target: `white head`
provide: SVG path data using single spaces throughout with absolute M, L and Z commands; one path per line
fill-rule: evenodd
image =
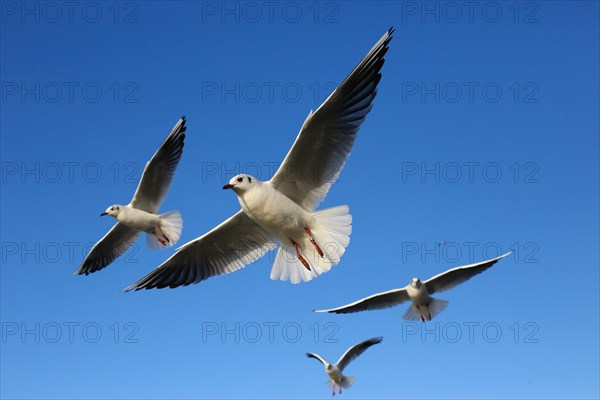
M 422 286 L 422 283 L 420 279 L 418 278 L 413 278 L 410 283 L 411 286 L 418 289 L 419 288 Z
M 241 193 L 246 191 L 253 187 L 253 186 L 259 182 L 256 178 L 246 174 L 240 174 L 233 177 L 229 182 L 229 183 L 223 186 L 223 189 L 231 189 L 237 193 Z
M 107 208 L 105 212 L 101 213 L 100 216 L 110 215 L 116 218 L 119 213 L 121 212 L 122 206 L 120 205 L 111 205 L 111 206 Z

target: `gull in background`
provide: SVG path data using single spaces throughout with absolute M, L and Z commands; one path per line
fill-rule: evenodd
M 433 277 L 423 282 L 418 278 L 413 278 L 406 287 L 375 294 L 347 305 L 336 308 L 324 310 L 313 310 L 317 312 L 324 312 L 340 314 L 379 309 L 390 308 L 411 300 L 412 304 L 402 316 L 407 320 L 414 320 L 429 321 L 447 307 L 448 301 L 434 298 L 429 295 L 449 290 L 486 270 L 503 258 L 510 254 L 510 252 L 498 257 L 478 263 L 454 268 Z
M 332 364 L 317 354 L 311 353 L 306 353 L 307 357 L 316 359 L 324 365 L 326 372 L 330 379 L 330 380 L 325 383 L 332 388 L 332 396 L 335 396 L 336 387 L 339 388 L 339 394 L 343 393 L 341 388 L 346 389 L 356 382 L 354 376 L 347 376 L 343 375 L 343 371 L 346 366 L 355 359 L 362 354 L 365 350 L 373 345 L 381 343 L 383 339 L 382 337 L 376 337 L 359 343 L 351 347 L 340 357 L 336 364 Z
M 182 218 L 178 211 L 171 211 L 163 214 L 157 215 L 158 210 L 168 191 L 183 151 L 186 127 L 186 120 L 183 116 L 175 125 L 164 142 L 145 167 L 142 176 L 132 200 L 129 205 L 113 205 L 107 208 L 100 216 L 110 215 L 118 221 L 106 235 L 95 244 L 75 274 L 80 275 L 93 273 L 107 266 L 126 251 L 135 241 L 141 231 L 146 232 L 146 241 L 149 248 L 156 249 L 161 249 L 173 246 L 180 237 L 182 229 Z
M 339 262 L 349 242 L 352 219 L 347 206 L 339 206 L 315 212 L 316 207 L 325 197 L 340 173 L 356 139 L 359 128 L 370 110 L 377 91 L 377 85 L 381 78 L 381 70 L 393 30 L 389 29 L 346 78 L 315 112 L 311 111 L 304 122 L 295 142 L 278 170 L 269 182 L 262 182 L 247 174 L 236 175 L 222 188 L 234 190 L 242 209 L 208 233 L 182 246 L 176 253 L 148 275 L 125 289 L 125 291 L 168 287 L 173 288 L 195 284 L 216 275 L 231 273 L 258 259 L 279 245 L 270 276 L 273 280 L 289 280 L 293 283 L 306 282 L 329 270 Z

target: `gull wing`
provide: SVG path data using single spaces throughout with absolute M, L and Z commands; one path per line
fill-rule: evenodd
M 182 155 L 186 128 L 185 124 L 186 120 L 184 115 L 175 125 L 171 132 L 152 158 L 146 165 L 140 181 L 130 204 L 135 208 L 156 214 L 165 197 L 168 192 L 176 169 Z
M 322 310 L 313 310 L 316 312 L 324 312 L 340 314 L 351 313 L 362 311 L 390 308 L 410 300 L 405 287 L 401 289 L 397 289 L 375 294 L 352 303 L 337 308 Z
M 304 122 L 295 142 L 280 167 L 271 180 L 272 185 L 307 210 L 313 211 L 324 198 L 332 185 L 337 179 L 352 148 L 360 126 L 371 109 L 377 90 L 377 85 L 381 78 L 380 71 L 384 63 L 384 56 L 387 52 L 394 28 L 390 28 L 347 77 L 313 114 L 312 110 Z
M 74 275 L 87 275 L 102 269 L 107 266 L 120 256 L 134 243 L 140 231 L 129 227 L 121 223 L 116 223 L 107 234 L 96 243 L 91 250 L 79 268 L 75 271 Z
M 314 353 L 306 353 L 306 356 L 310 358 L 314 358 L 321 362 L 323 365 L 327 365 L 328 363 L 326 360 L 319 355 Z
M 353 346 L 344 353 L 338 361 L 337 365 L 341 372 L 348 364 L 359 356 L 367 349 L 373 345 L 377 344 L 382 342 L 383 338 L 381 337 L 377 337 L 375 338 L 369 339 L 359 343 Z
M 439 292 L 447 291 L 481 273 L 489 268 L 503 258 L 510 254 L 510 252 L 495 258 L 478 263 L 457 267 L 437 275 L 424 282 L 425 285 L 429 294 L 433 294 Z
M 167 260 L 148 275 L 126 288 L 125 291 L 147 289 L 185 286 L 198 283 L 213 276 L 233 272 L 259 259 L 268 251 L 278 246 L 269 233 L 249 218 L 241 209 L 239 212 L 206 234 L 184 245 Z

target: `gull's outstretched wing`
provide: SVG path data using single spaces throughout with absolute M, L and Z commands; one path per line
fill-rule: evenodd
M 382 342 L 383 338 L 381 337 L 376 337 L 359 343 L 353 346 L 344 353 L 340 358 L 337 363 L 338 368 L 342 371 L 348 364 L 359 356 L 367 349 L 373 345 L 377 344 Z
M 198 283 L 213 276 L 233 272 L 257 260 L 270 250 L 277 246 L 270 234 L 247 216 L 241 209 L 239 212 L 206 234 L 184 245 L 172 256 L 148 275 L 125 289 L 125 291 L 147 289 L 185 286 Z
M 317 354 L 311 353 L 306 353 L 306 356 L 310 358 L 314 358 L 321 362 L 323 365 L 327 365 L 328 363 L 326 360 Z
M 316 312 L 324 312 L 341 314 L 348 313 L 352 313 L 362 311 L 390 308 L 403 303 L 410 299 L 405 288 L 400 289 L 396 289 L 372 295 L 347 305 L 336 308 L 323 310 L 313 310 Z
M 87 275 L 102 269 L 111 263 L 128 249 L 135 241 L 139 233 L 138 230 L 129 227 L 121 223 L 116 223 L 111 230 L 101 239 L 95 244 L 79 268 L 75 271 L 74 275 Z
M 478 263 L 454 268 L 433 277 L 424 282 L 425 285 L 429 294 L 433 294 L 437 292 L 441 292 L 449 290 L 458 285 L 481 273 L 496 263 L 501 259 L 510 254 L 510 252 L 498 257 Z
M 169 189 L 176 169 L 181 157 L 183 151 L 186 127 L 185 124 L 186 120 L 184 115 L 175 125 L 171 132 L 152 158 L 146 165 L 136 191 L 131 202 L 132 207 L 156 214 Z
M 316 111 L 309 113 L 292 147 L 280 167 L 271 180 L 276 188 L 307 210 L 313 211 L 324 198 L 341 171 L 354 143 L 360 126 L 370 110 L 377 91 L 377 85 L 381 78 L 380 71 L 384 63 L 384 58 L 394 29 L 390 28 L 348 76 Z

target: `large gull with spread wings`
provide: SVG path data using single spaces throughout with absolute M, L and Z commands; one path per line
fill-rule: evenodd
M 279 247 L 271 273 L 271 279 L 289 280 L 293 283 L 308 281 L 327 271 L 338 263 L 348 244 L 352 218 L 346 205 L 315 212 L 315 208 L 324 198 L 341 171 L 355 141 L 359 129 L 372 107 L 389 43 L 392 37 L 393 28 L 386 32 L 346 78 L 315 112 L 311 111 L 304 122 L 295 142 L 278 170 L 269 182 L 264 182 L 245 174 L 235 176 L 223 189 L 231 189 L 236 193 L 242 209 L 218 226 L 202 236 L 184 245 L 171 257 L 149 274 L 124 290 L 134 290 L 185 286 L 200 282 L 213 276 L 233 272 L 258 259 L 270 250 Z

